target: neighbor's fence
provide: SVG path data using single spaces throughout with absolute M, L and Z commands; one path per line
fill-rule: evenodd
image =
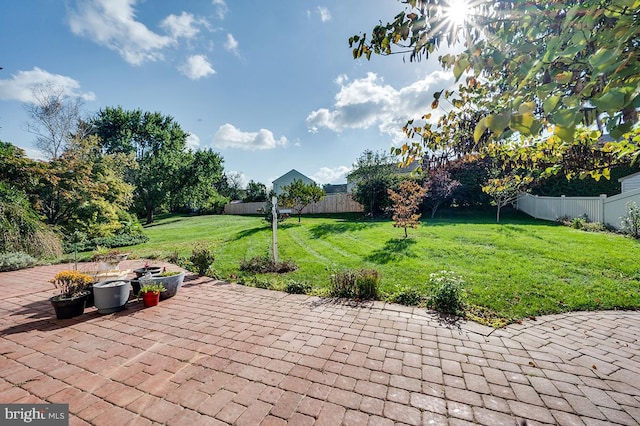
M 320 202 L 311 204 L 303 209 L 302 214 L 340 213 L 353 212 L 363 212 L 363 206 L 353 200 L 350 194 L 341 193 L 339 194 L 330 194 L 325 196 Z M 265 202 L 254 202 L 252 203 L 241 203 L 227 204 L 224 209 L 224 214 L 237 215 L 259 214 L 258 210 L 265 208 Z
M 606 224 L 618 229 L 620 228 L 621 219 L 626 213 L 626 206 L 628 202 L 634 202 L 640 206 L 640 189 L 609 197 L 602 195 L 598 197 L 555 197 L 535 196 L 524 193 L 520 194 L 517 200 L 517 208 L 535 218 L 553 221 L 563 217 L 574 218 L 586 215 L 590 221 Z

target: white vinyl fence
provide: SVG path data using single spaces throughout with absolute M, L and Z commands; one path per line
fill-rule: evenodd
M 337 194 L 331 194 L 325 195 L 321 201 L 317 203 L 313 203 L 303 209 L 302 214 L 338 213 L 353 212 L 362 212 L 364 207 L 352 199 L 351 194 L 342 193 Z M 259 214 L 258 210 L 264 208 L 265 202 L 255 202 L 253 203 L 234 203 L 225 205 L 224 213 L 232 215 L 240 215 Z
M 628 202 L 634 202 L 640 207 L 640 188 L 610 197 L 603 195 L 596 197 L 557 197 L 535 196 L 524 193 L 520 194 L 517 200 L 517 208 L 535 218 L 553 221 L 563 217 L 574 218 L 586 215 L 590 221 L 602 223 L 620 230 L 621 219 L 626 213 L 626 206 Z

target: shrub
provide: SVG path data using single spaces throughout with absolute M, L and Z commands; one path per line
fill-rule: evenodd
M 199 275 L 207 275 L 215 259 L 215 256 L 211 247 L 210 246 L 206 246 L 202 243 L 198 243 L 195 247 L 189 260 L 196 270 Z
M 274 262 L 269 256 L 265 255 L 266 256 L 257 256 L 250 259 L 249 260 L 243 259 L 240 264 L 240 270 L 245 272 L 258 273 L 285 273 L 294 271 L 299 267 L 291 260 L 287 260 L 278 262 Z
M 310 292 L 312 288 L 310 284 L 304 281 L 302 282 L 298 282 L 293 280 L 289 280 L 291 281 L 286 282 L 284 287 L 284 291 L 290 294 L 306 294 Z
M 388 297 L 388 302 L 395 303 L 407 306 L 420 306 L 424 304 L 426 300 L 426 298 L 418 289 L 409 287 L 402 287 L 393 293 Z
M 624 233 L 629 235 L 636 239 L 640 238 L 640 209 L 635 202 L 628 202 L 626 205 L 626 211 L 625 215 L 621 219 L 621 228 Z
M 330 283 L 329 294 L 334 297 L 365 299 L 376 299 L 379 293 L 380 276 L 377 270 L 369 269 L 363 269 L 361 270 L 347 270 L 334 272 L 330 277 Z
M 464 282 L 461 277 L 450 271 L 440 271 L 435 273 L 430 274 L 429 282 L 432 286 L 432 290 L 428 300 L 428 306 L 437 311 L 448 314 L 458 314 L 463 313 L 466 305 L 466 293 L 464 287 Z
M 97 237 L 95 238 L 77 242 L 65 242 L 64 249 L 65 253 L 72 253 L 76 248 L 78 252 L 93 250 L 99 247 L 108 248 L 112 248 L 130 246 L 141 244 L 148 241 L 149 237 L 143 234 L 136 234 L 118 234 L 106 237 Z
M 16 252 L 14 253 L 8 253 L 0 254 L 0 272 L 11 271 L 27 268 L 35 265 L 39 262 L 30 255 L 26 253 L 22 252 Z

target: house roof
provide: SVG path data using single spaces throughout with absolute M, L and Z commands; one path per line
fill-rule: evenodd
M 272 182 L 274 185 L 278 182 L 282 180 L 287 180 L 291 179 L 293 180 L 297 179 L 306 180 L 314 182 L 313 179 L 310 178 L 294 169 L 290 170 L 290 171 L 279 177 L 273 181 Z

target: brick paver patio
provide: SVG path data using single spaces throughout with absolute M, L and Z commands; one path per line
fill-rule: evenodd
M 543 424 L 577 425 L 640 424 L 640 313 L 624 311 L 554 315 L 495 330 L 472 323 L 445 324 L 426 311 L 378 302 L 361 305 L 245 287 L 190 275 L 177 295 L 145 310 L 140 302 L 131 301 L 127 310 L 103 316 L 90 307 L 81 318 L 56 320 L 48 299 L 55 291 L 47 281 L 67 264 L 0 273 L 0 403 L 69 403 L 72 424 L 119 425 L 131 424 L 206 425 L 226 424 L 249 425 L 303 425 L 482 424 L 486 425 Z M 127 261 L 124 268 L 142 267 L 142 261 Z

